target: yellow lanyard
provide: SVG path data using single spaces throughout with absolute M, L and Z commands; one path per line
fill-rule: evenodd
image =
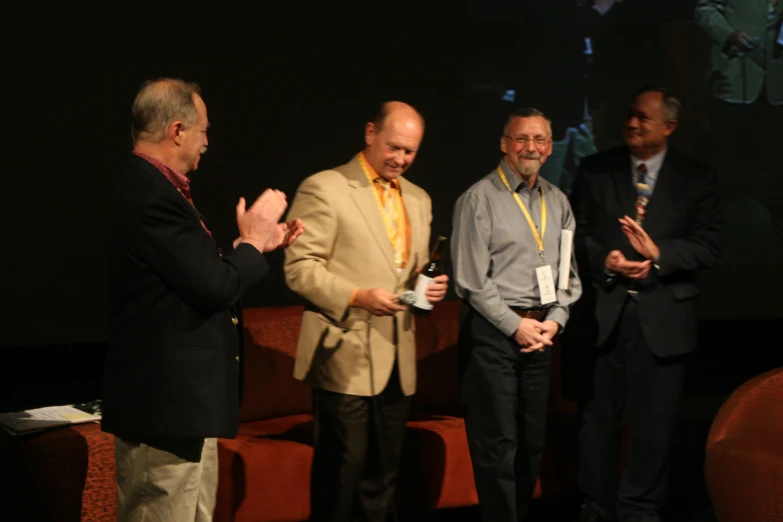
M 384 206 L 379 194 L 374 185 L 374 181 L 363 153 L 359 153 L 359 161 L 362 169 L 367 179 L 378 206 L 390 241 L 394 250 L 395 247 L 395 239 L 391 222 L 384 209 Z M 398 219 L 402 221 L 403 215 L 401 196 L 394 199 L 395 208 L 397 212 Z M 398 223 L 397 228 L 397 234 L 401 234 L 401 223 Z
M 541 207 L 541 221 L 542 231 L 540 236 L 529 213 L 517 192 L 512 189 L 500 167 L 497 170 L 501 179 L 510 192 L 511 192 L 527 220 L 531 230 L 537 243 L 539 256 L 543 259 L 544 255 L 544 247 L 542 239 L 545 233 L 546 227 L 546 202 L 545 202 L 543 186 L 541 186 L 541 196 L 542 200 Z

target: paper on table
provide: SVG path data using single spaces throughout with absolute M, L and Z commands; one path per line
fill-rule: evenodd
M 559 271 L 558 286 L 559 289 L 567 290 L 569 285 L 571 264 L 573 237 L 573 232 L 569 230 L 561 230 Z
M 16 412 L 0 414 L 0 425 L 13 435 L 59 426 L 97 421 L 102 418 L 98 415 L 94 415 L 87 413 L 72 406 L 52 406 Z

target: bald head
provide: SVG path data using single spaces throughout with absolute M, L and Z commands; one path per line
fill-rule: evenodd
M 418 119 L 420 123 L 422 130 L 424 129 L 424 119 L 418 111 L 413 107 L 406 103 L 398 101 L 387 101 L 382 103 L 373 120 L 377 130 L 382 130 L 386 122 L 389 117 L 408 119 Z
M 374 120 L 366 124 L 365 135 L 365 147 L 364 154 L 368 162 L 378 175 L 387 180 L 394 180 L 401 176 L 412 164 L 416 156 L 424 131 L 424 120 L 417 110 L 405 103 L 396 101 L 390 101 L 382 104 Z

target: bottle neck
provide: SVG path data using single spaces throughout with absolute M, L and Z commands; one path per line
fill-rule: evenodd
M 436 241 L 430 254 L 429 262 L 431 263 L 436 262 L 440 262 L 443 256 L 443 250 L 445 243 L 445 239 L 441 235 Z

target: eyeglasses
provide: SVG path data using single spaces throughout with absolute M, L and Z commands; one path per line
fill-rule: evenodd
M 526 137 L 528 136 L 515 137 L 504 135 L 504 137 L 510 139 L 516 143 L 520 145 L 527 146 L 531 141 L 537 146 L 543 146 L 547 144 L 551 141 L 551 138 L 538 137 L 532 138 Z

